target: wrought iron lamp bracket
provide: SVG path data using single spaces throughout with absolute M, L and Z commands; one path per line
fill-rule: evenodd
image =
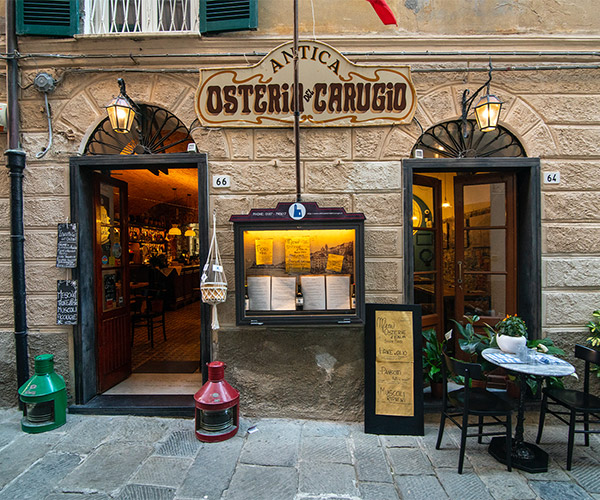
M 461 116 L 462 124 L 462 132 L 463 138 L 467 138 L 469 134 L 467 126 L 467 117 L 470 111 L 472 105 L 475 100 L 479 95 L 482 90 L 487 87 L 487 93 L 490 94 L 490 85 L 492 78 L 492 73 L 493 69 L 491 59 L 490 57 L 488 75 L 488 80 L 481 86 L 476 90 L 470 98 L 468 97 L 470 92 L 467 88 L 463 93 L 462 100 L 462 112 Z
M 119 86 L 120 92 L 120 93 L 126 100 L 130 106 L 134 109 L 136 113 L 142 113 L 142 111 L 138 105 L 129 97 L 126 91 L 126 85 L 124 79 L 120 78 L 118 78 L 117 82 Z

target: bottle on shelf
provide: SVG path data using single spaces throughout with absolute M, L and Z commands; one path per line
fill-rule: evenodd
M 297 285 L 296 302 L 296 310 L 299 311 L 303 310 L 304 302 L 303 294 L 302 294 L 300 282 L 298 281 Z
M 249 309 L 249 305 L 250 303 L 248 293 L 248 287 L 246 283 L 245 288 L 245 310 L 248 311 Z
M 356 309 L 356 300 L 355 289 L 355 285 L 354 282 L 351 286 L 351 309 Z

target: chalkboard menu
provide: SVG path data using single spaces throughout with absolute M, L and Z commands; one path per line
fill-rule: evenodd
M 117 297 L 116 288 L 116 275 L 113 273 L 109 274 L 104 274 L 104 296 L 105 302 L 111 304 L 115 301 Z
M 365 351 L 365 432 L 379 434 L 414 435 L 424 435 L 423 407 L 422 372 L 421 309 L 419 305 L 366 304 Z
M 73 325 L 77 324 L 78 314 L 78 290 L 77 281 L 73 280 L 59 280 L 57 283 L 57 317 L 56 324 L 63 325 Z
M 56 267 L 63 268 L 73 268 L 77 267 L 77 250 L 78 246 L 77 225 L 76 223 L 58 223 L 57 250 Z

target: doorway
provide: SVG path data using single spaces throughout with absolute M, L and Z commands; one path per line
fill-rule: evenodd
M 525 319 L 532 339 L 541 337 L 541 240 L 540 217 L 540 159 L 520 158 L 480 158 L 438 159 L 410 159 L 403 162 L 406 223 L 404 233 L 405 277 L 404 284 L 408 302 L 422 304 L 424 326 L 435 328 L 440 337 L 452 327 L 451 319 L 462 320 L 463 316 L 477 314 L 488 324 L 493 324 L 506 315 L 517 313 Z
M 126 189 L 124 217 L 128 220 L 127 231 L 123 232 L 123 248 L 129 249 L 120 260 L 127 269 L 127 279 L 116 288 L 128 291 L 126 303 L 129 307 L 129 328 L 108 342 L 101 342 L 106 328 L 98 328 L 98 355 L 100 370 L 105 366 L 103 352 L 113 353 L 115 344 L 126 344 L 118 352 L 129 350 L 130 370 L 117 382 L 106 386 L 102 370 L 98 374 L 100 391 L 106 395 L 173 394 L 194 394 L 202 384 L 200 369 L 200 274 L 198 222 L 198 175 L 195 169 L 168 168 L 156 173 L 140 169 L 112 169 L 110 180 L 117 179 Z M 96 296 L 101 296 L 106 288 L 104 281 L 96 280 Z M 116 259 L 109 253 L 102 257 L 110 263 Z M 96 268 L 105 266 L 104 262 L 95 258 Z
M 71 219 L 79 225 L 78 267 L 73 270 L 73 278 L 78 280 L 81 292 L 79 324 L 75 327 L 74 344 L 77 405 L 85 404 L 98 394 L 118 395 L 133 394 L 171 394 L 172 390 L 158 391 L 156 381 L 192 368 L 199 372 L 196 390 L 207 377 L 205 364 L 209 361 L 211 352 L 209 308 L 199 300 L 199 266 L 208 256 L 208 196 L 206 155 L 190 153 L 121 156 L 105 155 L 71 158 Z M 138 372 L 147 383 L 147 388 L 138 393 L 128 390 L 114 391 L 119 383 L 132 379 Z M 118 367 L 107 366 L 107 360 L 115 359 L 112 350 L 116 348 L 120 354 Z M 118 328 L 104 328 L 114 315 L 119 317 Z M 153 317 L 148 316 L 148 307 L 158 313 Z M 185 339 L 181 332 L 189 334 Z

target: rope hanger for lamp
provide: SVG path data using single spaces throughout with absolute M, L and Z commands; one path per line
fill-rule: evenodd
M 209 253 L 207 260 L 204 266 L 201 281 L 201 290 L 202 302 L 212 305 L 212 329 L 216 330 L 220 328 L 217 312 L 217 304 L 225 302 L 227 297 L 227 281 L 219 252 L 216 234 L 216 211 L 213 211 L 213 230 Z

